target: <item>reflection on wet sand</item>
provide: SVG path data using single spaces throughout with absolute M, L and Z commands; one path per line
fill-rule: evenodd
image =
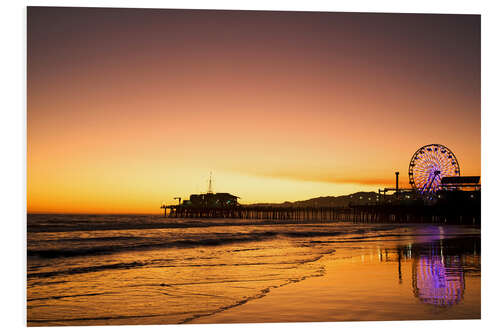
M 433 254 L 429 256 L 421 256 L 418 260 L 414 260 L 413 269 L 413 293 L 424 303 L 432 304 L 438 306 L 451 306 L 460 302 L 463 298 L 465 290 L 465 282 L 464 273 L 458 256 L 448 257 L 446 262 L 442 255 Z
M 325 274 L 299 283 L 274 290 L 265 297 L 208 318 L 197 320 L 193 323 L 281 322 L 330 321 L 425 320 L 448 319 L 477 319 L 481 318 L 480 238 L 474 235 L 456 235 L 445 238 L 435 234 L 430 237 L 402 237 L 398 239 L 379 239 L 363 243 L 336 245 L 336 253 L 318 262 L 324 267 Z
M 465 270 L 472 272 L 480 272 L 480 254 L 478 250 L 480 246 L 479 239 L 445 239 L 435 242 L 420 244 L 410 244 L 392 249 L 379 250 L 379 261 L 387 262 L 397 260 L 398 264 L 398 283 L 403 284 L 402 261 L 412 261 L 412 283 L 413 293 L 422 303 L 429 304 L 439 307 L 449 307 L 459 303 L 464 299 L 466 278 Z M 394 260 L 394 251 L 396 256 Z

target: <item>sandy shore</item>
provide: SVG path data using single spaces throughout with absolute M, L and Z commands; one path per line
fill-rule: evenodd
M 207 317 L 200 317 L 190 323 L 241 323 L 290 322 L 383 320 L 458 319 L 480 319 L 480 273 L 463 270 L 463 286 L 456 286 L 456 282 L 450 278 L 449 286 L 437 286 L 435 290 L 428 291 L 424 289 L 426 283 L 436 284 L 431 273 L 428 281 L 419 281 L 418 268 L 426 258 L 422 255 L 403 259 L 398 249 L 406 243 L 401 241 L 376 241 L 339 248 L 336 253 L 324 257 L 320 260 L 324 268 L 324 274 L 278 288 L 271 289 L 264 296 Z M 456 261 L 457 255 L 446 256 L 441 253 L 441 258 L 436 259 L 444 263 Z M 448 304 L 441 305 L 431 304 L 443 300 Z M 443 280 L 443 276 L 437 276 L 435 280 Z M 441 296 L 441 292 L 448 293 Z

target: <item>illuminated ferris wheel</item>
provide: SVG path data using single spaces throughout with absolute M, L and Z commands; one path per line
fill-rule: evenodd
M 460 169 L 458 161 L 456 157 L 451 150 L 444 146 L 439 144 L 430 144 L 420 148 L 416 151 L 411 159 L 409 166 L 409 178 L 411 187 L 422 194 L 427 193 L 433 193 L 438 190 L 443 177 L 456 176 L 460 176 Z

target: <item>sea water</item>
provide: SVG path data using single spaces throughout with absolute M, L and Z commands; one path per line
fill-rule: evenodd
M 28 215 L 27 254 L 27 318 L 29 326 L 74 325 L 164 324 L 207 322 L 305 321 L 420 319 L 448 319 L 454 312 L 459 317 L 480 318 L 480 229 L 463 226 L 438 226 L 414 224 L 360 224 L 336 222 L 304 222 L 222 219 L 173 219 L 156 216 L 128 215 Z M 337 279 L 350 276 L 349 266 L 341 266 L 346 260 L 366 270 L 365 274 L 377 277 L 365 285 L 375 284 L 361 292 L 354 290 L 355 282 L 331 282 L 317 291 L 318 303 L 297 304 L 282 317 L 276 305 L 280 300 L 258 308 L 252 317 L 244 316 L 234 311 L 269 298 L 268 302 L 287 290 L 293 291 L 288 297 L 300 297 L 302 289 L 332 273 Z M 364 316 L 362 312 L 356 312 L 356 303 L 346 300 L 335 300 L 339 287 L 358 302 L 383 297 L 384 288 L 391 289 L 390 284 L 381 284 L 385 277 L 402 275 L 401 266 L 409 282 L 393 306 L 410 303 L 416 306 L 407 311 L 401 306 L 397 317 L 382 314 L 376 317 Z M 336 316 L 320 309 L 329 302 L 328 309 L 336 308 L 341 315 Z M 425 315 L 429 308 L 437 309 L 430 318 Z M 445 309 L 465 307 L 463 313 Z M 387 273 L 387 262 L 395 266 Z M 271 319 L 260 315 L 275 313 Z M 315 315 L 306 316 L 305 308 Z

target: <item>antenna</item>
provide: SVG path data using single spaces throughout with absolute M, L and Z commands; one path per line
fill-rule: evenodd
M 210 172 L 210 176 L 209 181 L 208 189 L 207 193 L 210 194 L 214 193 L 213 192 L 212 187 L 212 172 Z

